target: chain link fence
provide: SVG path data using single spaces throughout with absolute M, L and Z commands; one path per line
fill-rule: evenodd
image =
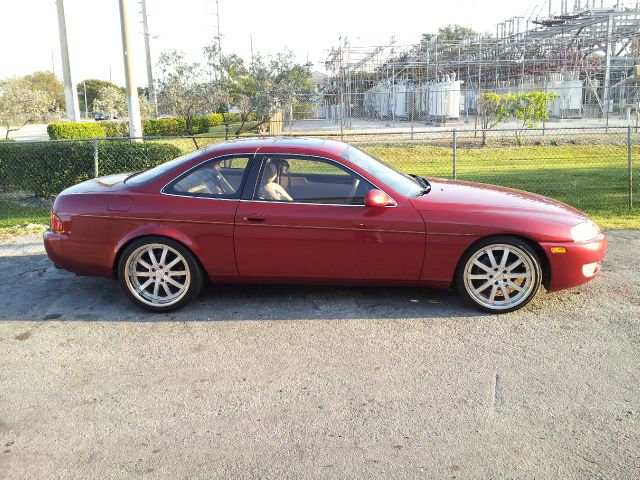
M 607 225 L 616 225 L 616 218 L 627 218 L 640 229 L 640 134 L 632 127 L 616 128 L 592 129 L 564 128 L 560 129 L 417 131 L 394 133 L 369 132 L 315 135 L 345 141 L 409 173 L 500 185 L 533 192 L 560 200 L 585 211 Z M 144 170 L 179 156 L 224 140 L 220 137 L 195 137 L 128 139 L 70 140 L 38 142 L 0 142 L 0 227 L 8 227 L 30 223 L 46 223 L 49 211 L 56 194 L 65 188 L 87 179 L 114 173 Z

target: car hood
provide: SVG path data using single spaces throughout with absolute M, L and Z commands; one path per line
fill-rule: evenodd
M 517 216 L 530 218 L 534 217 L 567 225 L 575 225 L 588 219 L 587 215 L 566 204 L 543 196 L 519 190 L 491 185 L 454 180 L 429 178 L 432 187 L 429 193 L 420 197 L 410 199 L 413 205 L 420 211 L 425 213 L 439 211 L 459 211 Z

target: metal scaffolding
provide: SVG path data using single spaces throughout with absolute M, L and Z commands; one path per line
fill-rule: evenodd
M 457 41 L 449 41 L 437 35 L 424 36 L 419 42 L 402 43 L 393 38 L 383 45 L 354 44 L 348 38 L 340 38 L 339 45 L 332 48 L 325 62 L 327 76 L 314 110 L 315 117 L 333 120 L 342 129 L 351 127 L 352 121 L 359 118 L 386 122 L 407 121 L 438 125 L 454 119 L 468 120 L 477 115 L 477 99 L 485 91 L 508 92 L 545 91 L 556 93 L 557 97 L 550 105 L 551 116 L 558 119 L 599 118 L 609 121 L 609 117 L 637 122 L 640 97 L 640 9 L 636 0 L 631 7 L 620 2 L 588 1 L 575 0 L 569 9 L 568 0 L 559 0 L 559 11 L 553 12 L 549 1 L 549 13 L 540 18 L 541 7 L 534 8 L 529 15 L 514 17 L 496 25 L 495 34 L 483 34 Z

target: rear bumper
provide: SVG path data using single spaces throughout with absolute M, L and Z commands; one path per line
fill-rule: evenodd
M 82 255 L 82 249 L 76 244 L 65 234 L 58 234 L 48 230 L 43 233 L 44 246 L 47 254 L 56 268 L 65 269 L 78 275 L 99 276 L 113 279 L 114 275 L 112 269 L 101 266 L 88 263 L 85 261 L 78 261 L 78 257 L 86 257 L 86 255 Z
M 540 244 L 544 251 L 549 262 L 550 273 L 547 290 L 552 292 L 581 285 L 595 278 L 600 272 L 601 268 L 600 264 L 605 256 L 608 241 L 603 233 L 591 241 L 583 242 L 544 242 Z M 551 249 L 555 247 L 562 247 L 567 250 L 562 253 L 554 253 Z

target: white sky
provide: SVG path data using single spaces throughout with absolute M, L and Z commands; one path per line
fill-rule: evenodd
M 253 49 L 264 54 L 279 52 L 288 47 L 295 53 L 299 62 L 309 61 L 316 63 L 314 69 L 324 72 L 323 62 L 330 47 L 338 44 L 338 37 L 347 35 L 353 42 L 374 45 L 395 35 L 399 42 L 408 44 L 417 41 L 421 33 L 437 31 L 437 27 L 452 23 L 469 26 L 480 32 L 495 32 L 495 24 L 515 15 L 546 14 L 549 10 L 547 0 L 438 0 L 406 0 L 402 2 L 366 0 L 327 0 L 317 1 L 273 0 L 219 0 L 223 53 L 233 52 L 250 59 L 250 35 L 253 35 Z M 1 0 L 3 4 L 0 10 L 0 79 L 12 75 L 23 75 L 38 70 L 51 70 L 53 62 L 57 76 L 62 77 L 55 0 Z M 118 0 L 64 0 L 73 79 L 75 83 L 88 78 L 101 78 L 122 85 L 124 80 Z M 155 62 L 159 53 L 172 48 L 184 50 L 192 60 L 200 60 L 202 47 L 212 41 L 215 30 L 215 0 L 147 0 L 152 56 Z M 135 47 L 133 54 L 136 65 L 136 83 L 141 86 L 147 85 L 140 9 L 138 0 L 129 0 Z M 551 0 L 555 11 L 560 5 L 560 0 Z

